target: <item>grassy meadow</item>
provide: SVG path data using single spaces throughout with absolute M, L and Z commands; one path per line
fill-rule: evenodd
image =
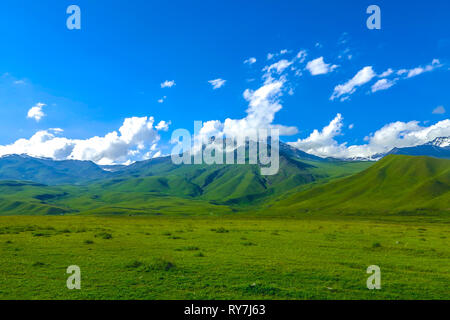
M 16 216 L 0 217 L 0 299 L 450 299 L 450 252 L 448 223 L 430 220 L 418 222 L 412 217 L 403 217 L 401 221 L 375 220 L 351 217 L 280 218 L 272 217 L 254 217 L 238 215 L 214 217 L 180 217 L 158 216 L 137 217 L 123 216 Z M 381 269 L 381 290 L 368 290 L 365 283 L 369 275 L 365 272 L 369 265 L 378 265 Z M 81 290 L 68 290 L 66 268 L 70 265 L 78 265 L 81 269 Z

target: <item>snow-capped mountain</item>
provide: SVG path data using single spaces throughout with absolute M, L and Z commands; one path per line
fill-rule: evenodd
M 344 158 L 336 158 L 330 157 L 326 159 L 333 160 L 352 161 L 377 161 L 383 158 L 386 154 L 376 154 L 369 156 L 365 157 L 361 157 L 357 156 Z
M 351 161 L 377 161 L 390 154 L 404 155 L 421 156 L 428 156 L 438 158 L 450 159 L 450 137 L 438 137 L 424 144 L 410 147 L 394 148 L 386 153 L 382 153 L 376 154 L 366 157 L 360 157 L 342 158 L 338 160 Z
M 426 145 L 430 145 L 439 147 L 444 148 L 450 147 L 450 137 L 438 137 L 433 140 L 425 144 Z
M 422 145 L 412 147 L 400 148 L 395 148 L 390 151 L 386 154 L 397 154 L 419 156 L 428 156 L 432 157 L 450 159 L 450 137 L 438 137 L 433 140 Z

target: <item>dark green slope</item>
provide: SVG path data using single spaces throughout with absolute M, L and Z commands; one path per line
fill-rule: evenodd
M 159 190 L 163 193 L 180 196 L 195 196 L 201 199 L 224 203 L 238 203 L 243 204 L 254 200 L 281 193 L 285 191 L 316 180 L 316 176 L 309 171 L 316 167 L 312 162 L 308 164 L 292 158 L 281 152 L 279 170 L 278 174 L 271 176 L 262 176 L 260 165 L 204 165 L 174 165 L 169 157 L 145 161 L 136 163 L 115 173 L 121 180 L 115 179 L 105 185 L 106 190 L 115 190 L 130 177 L 140 179 L 145 177 L 146 181 L 157 181 L 162 177 L 168 181 L 177 181 L 168 188 L 163 185 L 158 187 L 140 188 L 141 183 L 134 183 L 142 180 L 131 180 L 126 183 L 131 190 L 150 191 Z
M 155 176 L 132 178 L 118 178 L 100 182 L 90 185 L 88 188 L 91 193 L 101 193 L 105 191 L 109 191 L 131 193 L 139 193 L 143 192 L 179 196 L 195 197 L 201 195 L 202 192 L 201 188 L 181 177 L 170 175 L 168 176 Z
M 274 212 L 280 212 L 292 214 L 310 212 L 345 214 L 358 214 L 373 213 L 394 214 L 398 213 L 411 214 L 450 213 L 450 160 L 422 157 L 389 155 L 366 170 L 346 178 L 336 180 L 327 184 L 294 194 L 273 204 L 270 210 Z
M 56 188 L 49 187 L 45 185 L 31 182 L 15 181 L 0 181 L 0 215 L 24 214 L 31 215 L 62 214 L 71 212 L 72 210 L 66 207 L 55 204 L 49 204 L 48 201 L 54 201 L 68 196 L 69 194 L 63 190 Z

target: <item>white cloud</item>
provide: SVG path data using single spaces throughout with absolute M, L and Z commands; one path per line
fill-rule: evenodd
M 281 135 L 290 135 L 298 133 L 297 127 L 292 127 L 274 124 L 275 114 L 283 108 L 280 101 L 284 91 L 289 91 L 284 87 L 287 81 L 285 75 L 277 74 L 287 68 L 285 62 L 272 64 L 272 67 L 268 66 L 263 69 L 264 72 L 262 77 L 264 81 L 262 85 L 257 90 L 246 89 L 243 94 L 244 99 L 248 102 L 247 114 L 244 118 L 238 119 L 232 119 L 228 118 L 223 121 L 216 120 L 212 120 L 204 122 L 199 134 L 195 137 L 196 141 L 207 142 L 209 137 L 214 136 L 217 138 L 229 138 L 249 136 L 254 130 L 261 129 L 278 129 Z M 274 71 L 274 78 L 270 75 L 269 70 Z
M 301 50 L 295 55 L 290 59 L 284 58 L 278 61 L 266 66 L 262 69 L 263 73 L 263 78 L 266 84 L 272 82 L 274 82 L 277 78 L 281 79 L 282 78 L 286 79 L 287 73 L 284 71 L 290 71 L 297 76 L 301 76 L 302 72 L 296 63 L 300 64 L 304 62 L 306 58 L 307 54 L 306 50 Z M 288 54 L 293 52 L 285 49 L 276 54 L 272 54 L 271 59 L 277 56 L 280 56 L 284 54 Z M 293 92 L 292 90 L 289 92 Z
M 325 64 L 323 56 L 319 58 L 315 59 L 308 62 L 306 66 L 306 69 L 310 71 L 311 75 L 317 75 L 326 74 L 333 71 L 337 66 L 338 65 Z
M 443 66 L 438 59 L 433 59 L 432 63 L 425 66 L 421 66 L 410 69 L 402 69 L 395 71 L 391 68 L 388 69 L 377 77 L 384 78 L 377 81 L 372 87 L 372 93 L 381 90 L 385 90 L 391 87 L 401 80 L 412 78 L 421 74 L 432 71 Z M 395 73 L 397 77 L 391 80 L 386 78 Z
M 305 50 L 301 50 L 296 56 L 296 58 L 300 61 L 298 62 L 303 63 L 305 60 L 307 56 L 307 51 Z
M 442 65 L 438 59 L 433 59 L 432 63 L 423 67 L 422 66 L 418 67 L 408 70 L 407 78 L 411 78 L 426 72 L 434 71 L 433 70 L 442 66 Z
M 292 62 L 285 59 L 283 59 L 279 61 L 263 68 L 263 71 L 271 72 L 276 71 L 276 73 L 280 74 L 287 68 L 292 64 Z
M 167 122 L 163 120 L 162 120 L 155 126 L 156 130 L 161 131 L 168 131 L 169 127 L 171 123 L 171 121 Z M 153 149 L 151 150 L 154 150 L 154 146 L 156 146 L 156 144 L 152 145 Z
M 394 73 L 393 69 L 389 68 L 386 71 L 379 75 L 380 78 L 384 78 L 389 76 Z
M 11 154 L 25 154 L 36 157 L 48 157 L 57 160 L 73 159 L 76 160 L 90 160 L 100 164 L 130 163 L 132 161 L 147 159 L 151 157 L 157 152 L 154 147 L 151 151 L 150 147 L 159 141 L 160 137 L 158 133 L 159 130 L 167 131 L 170 123 L 163 121 L 154 126 L 154 117 L 133 117 L 131 118 L 126 118 L 118 131 L 111 132 L 102 137 L 96 136 L 85 140 L 77 139 L 71 139 L 59 136 L 63 130 L 58 128 L 39 131 L 29 139 L 20 139 L 10 145 L 0 146 L 0 156 Z
M 440 63 L 439 59 L 433 59 L 431 64 L 429 64 L 425 66 L 420 66 L 410 69 L 401 69 L 397 71 L 396 72 L 397 75 L 402 76 L 406 74 L 405 78 L 411 78 L 424 73 L 432 71 L 443 66 L 444 65 Z M 383 78 L 383 74 L 379 76 Z M 391 74 L 386 75 L 387 76 Z M 393 69 L 388 69 L 391 70 Z
M 334 137 L 341 134 L 341 130 L 343 125 L 343 119 L 341 114 L 337 114 L 337 116 L 326 126 L 320 131 L 316 129 L 310 134 L 310 136 L 304 139 L 299 139 L 295 142 L 289 144 L 299 149 L 309 153 L 324 157 L 328 156 L 331 154 L 335 154 L 336 151 L 333 151 L 338 147 L 337 143 L 334 139 Z
M 281 51 L 277 53 L 268 53 L 267 56 L 267 60 L 270 60 L 274 58 L 275 57 L 289 53 L 290 51 L 286 49 L 281 49 L 283 50 L 279 50 Z
M 252 57 L 249 58 L 244 61 L 244 64 L 248 64 L 251 65 L 255 63 L 256 63 L 257 59 L 256 61 L 256 58 Z
M 426 72 L 424 71 L 426 70 L 421 67 L 419 67 L 409 70 L 407 77 L 408 78 L 410 78 L 418 75 L 424 73 L 422 72 Z
M 170 88 L 176 85 L 175 81 L 173 80 L 167 80 L 162 83 L 161 84 L 161 88 Z
M 446 108 L 445 110 L 444 106 L 439 106 L 435 108 L 432 112 L 434 114 L 445 114 L 446 112 Z
M 13 84 L 18 85 L 22 85 L 26 84 L 25 80 L 15 80 L 13 83 Z
M 167 97 L 165 96 L 164 96 L 158 100 L 158 103 L 164 103 L 164 102 Z
M 389 67 L 384 73 L 378 75 L 378 77 L 383 79 L 377 81 L 371 88 L 372 93 L 382 90 L 385 90 L 391 87 L 401 80 L 412 78 L 421 74 L 432 71 L 443 66 L 438 59 L 433 59 L 432 63 L 425 66 L 421 66 L 410 69 L 400 69 L 396 71 Z M 391 79 L 386 79 L 389 77 L 394 74 L 394 72 L 397 78 Z
M 380 79 L 373 85 L 372 85 L 371 89 L 372 93 L 377 92 L 375 91 L 385 90 L 391 87 L 395 84 L 395 81 L 393 80 L 384 79 Z
M 221 78 L 213 80 L 208 81 L 212 86 L 214 90 L 217 89 L 218 89 L 225 85 L 226 81 L 227 80 L 219 79 Z
M 221 136 L 234 137 L 244 135 L 251 130 L 258 129 L 263 129 L 276 128 L 280 130 L 280 135 L 288 135 L 295 134 L 298 130 L 294 127 L 289 127 L 278 125 L 272 125 L 276 113 L 281 110 L 282 106 L 279 102 L 279 99 L 282 94 L 282 88 L 284 84 L 284 80 L 278 80 L 265 84 L 256 90 L 248 89 L 244 91 L 243 95 L 250 105 L 246 111 L 247 117 L 240 119 L 233 119 L 227 118 L 223 123 L 217 120 L 209 121 L 205 123 L 200 134 L 205 134 L 213 132 L 217 136 Z
M 288 144 L 312 154 L 323 157 L 351 158 L 368 157 L 387 152 L 396 147 L 400 148 L 405 147 L 409 147 L 423 144 L 433 140 L 438 137 L 446 136 L 450 136 L 450 120 L 447 119 L 430 126 L 421 126 L 418 121 L 402 122 L 399 121 L 387 124 L 373 134 L 366 137 L 367 144 L 347 146 L 347 142 L 339 144 L 335 139 L 335 137 L 342 134 L 343 122 L 342 116 L 339 113 L 322 131 L 314 130 L 309 137 Z
M 371 66 L 367 66 L 362 69 L 351 79 L 345 83 L 336 86 L 332 95 L 329 100 L 333 100 L 340 97 L 344 95 L 350 95 L 355 92 L 357 87 L 361 86 L 372 80 L 376 75 Z M 348 98 L 348 96 L 340 99 L 342 100 Z
M 38 123 L 45 115 L 45 113 L 43 111 L 43 107 L 47 105 L 43 103 L 37 103 L 36 105 L 29 109 L 29 110 L 27 114 L 27 118 L 30 118 L 36 120 Z

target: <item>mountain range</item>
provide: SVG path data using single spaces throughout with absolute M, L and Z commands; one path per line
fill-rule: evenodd
M 428 156 L 437 158 L 450 159 L 450 137 L 439 137 L 425 144 L 417 146 L 411 147 L 399 148 L 395 148 L 386 154 L 400 154 L 405 155 L 424 156 Z
M 375 212 L 383 214 L 427 214 L 448 213 L 450 209 L 450 160 L 423 156 L 409 156 L 400 154 L 405 150 L 394 151 L 376 163 L 368 161 L 344 161 L 333 159 L 323 159 L 303 152 L 282 143 L 280 149 L 280 168 L 278 174 L 271 176 L 261 176 L 259 165 L 174 165 L 169 156 L 138 162 L 128 166 L 99 166 L 89 161 L 56 161 L 49 159 L 39 159 L 22 155 L 5 156 L 0 158 L 0 214 L 93 214 L 216 215 L 246 212 L 290 215 L 311 213 L 360 214 Z M 426 145 L 412 148 L 424 152 L 447 150 L 446 140 L 442 139 Z
M 145 174 L 157 175 L 161 173 L 167 173 L 176 168 L 176 166 L 170 164 L 170 157 L 165 157 L 149 160 L 137 162 L 128 166 L 120 165 L 102 166 L 90 161 L 69 160 L 57 161 L 45 158 L 36 158 L 25 155 L 7 155 L 0 158 L 0 180 L 12 180 L 31 181 L 51 185 L 74 184 L 82 184 L 98 180 L 131 175 L 136 177 Z M 374 155 L 370 157 L 363 157 L 347 159 L 323 158 L 304 152 L 287 144 L 280 142 L 280 152 L 283 159 L 292 159 L 304 161 L 325 162 L 336 161 L 340 162 L 345 161 L 372 161 L 381 159 L 386 156 L 392 154 L 403 155 L 426 156 L 446 159 L 450 159 L 450 137 L 439 137 L 425 144 L 412 147 L 400 148 L 394 148 L 387 153 Z
M 426 156 L 433 157 L 437 158 L 450 159 L 450 137 L 438 137 L 431 141 L 424 144 L 415 146 L 409 147 L 398 148 L 396 147 L 385 153 L 380 153 L 365 157 L 356 157 L 341 159 L 347 161 L 377 161 L 388 155 L 393 154 L 403 155 Z

